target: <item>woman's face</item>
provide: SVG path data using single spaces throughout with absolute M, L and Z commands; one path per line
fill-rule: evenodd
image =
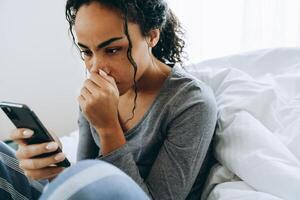
M 124 30 L 124 21 L 116 11 L 103 6 L 96 2 L 90 4 L 81 6 L 78 11 L 76 16 L 74 28 L 77 37 L 77 41 L 82 53 L 86 67 L 90 73 L 94 72 L 97 73 L 101 69 L 114 78 L 118 87 L 121 96 L 133 86 L 133 78 L 134 70 L 127 57 L 127 50 L 129 46 L 129 43 Z M 148 46 L 144 36 L 143 37 L 137 24 L 128 23 L 129 34 L 132 42 L 132 56 L 138 67 L 136 79 L 139 80 L 151 62 Z

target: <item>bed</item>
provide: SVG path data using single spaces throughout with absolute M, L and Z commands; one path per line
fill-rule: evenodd
M 300 200 L 300 48 L 277 48 L 275 49 L 265 49 L 212 59 L 189 65 L 185 67 L 194 76 L 211 86 L 215 94 L 218 107 L 218 124 L 215 137 L 214 146 L 215 156 L 219 162 L 211 170 L 202 199 L 215 200 L 255 199 L 260 200 Z M 69 135 L 61 138 L 66 153 L 71 161 L 75 162 L 76 155 L 75 150 L 78 140 L 78 130 Z

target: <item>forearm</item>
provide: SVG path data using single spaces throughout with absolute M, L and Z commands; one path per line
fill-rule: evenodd
M 140 175 L 139 170 L 134 160 L 133 156 L 127 143 L 122 129 L 119 124 L 114 126 L 114 128 L 95 128 L 100 138 L 101 149 L 100 156 L 97 158 L 112 164 L 117 167 L 123 171 L 139 184 L 148 195 L 149 193 L 148 189 L 143 179 Z
M 111 128 L 96 128 L 97 133 L 99 134 L 101 147 L 101 154 L 104 156 L 118 149 L 124 145 L 125 143 L 126 145 L 126 141 L 123 130 L 122 129 L 119 124 L 117 124 Z
M 104 156 L 102 155 L 99 156 L 98 159 L 109 163 L 119 168 L 120 169 L 133 179 L 149 196 L 150 197 L 151 196 L 147 185 L 141 175 L 139 169 L 131 151 L 132 150 L 129 145 L 130 144 L 126 143 L 120 148 L 109 154 Z

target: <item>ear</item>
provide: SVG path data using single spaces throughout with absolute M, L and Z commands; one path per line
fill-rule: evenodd
M 152 48 L 156 46 L 160 38 L 160 30 L 158 29 L 153 29 L 149 31 L 147 38 L 147 42 L 149 47 Z

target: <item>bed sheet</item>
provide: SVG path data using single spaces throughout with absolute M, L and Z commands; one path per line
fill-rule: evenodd
M 238 191 L 238 199 L 251 199 L 255 193 L 258 199 L 278 198 L 295 200 L 300 199 L 300 76 L 300 49 L 294 48 L 281 48 L 279 49 L 268 49 L 206 61 L 185 67 L 189 72 L 212 87 L 216 97 L 218 108 L 218 128 L 216 132 L 215 154 L 220 163 L 226 170 L 221 170 L 223 174 L 222 178 L 212 170 L 206 189 L 202 199 L 232 199 L 237 198 L 234 191 Z M 243 189 L 245 185 L 249 186 L 246 191 L 234 189 L 239 185 Z M 226 179 L 231 173 L 235 176 L 238 180 Z

